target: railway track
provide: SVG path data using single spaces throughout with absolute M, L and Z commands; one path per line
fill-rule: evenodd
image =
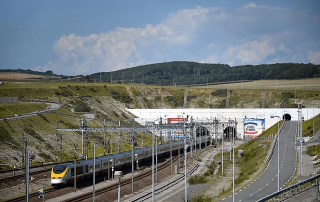
M 45 189 L 45 198 L 46 200 L 58 197 L 59 196 L 64 195 L 68 193 L 73 192 L 73 187 L 66 187 L 64 188 L 51 188 Z M 104 193 L 115 191 L 117 192 L 118 187 L 118 183 L 116 181 L 115 183 L 103 188 L 96 190 L 95 193 L 96 196 L 100 195 Z M 141 173 L 134 177 L 134 182 L 135 184 L 139 182 L 139 180 L 146 178 L 147 178 L 149 182 L 151 177 L 152 171 L 152 169 L 150 169 L 146 171 L 142 171 Z M 83 194 L 74 198 L 65 200 L 66 201 L 82 201 L 87 199 L 92 198 L 92 193 L 87 193 L 89 194 Z M 163 163 L 158 165 L 158 173 L 163 169 L 164 169 L 170 166 L 170 160 L 167 160 Z M 29 201 L 39 201 L 39 195 L 36 191 L 35 193 L 29 193 Z M 7 200 L 6 202 L 12 201 L 13 202 L 25 201 L 26 197 L 25 195 L 18 197 Z M 121 182 L 122 187 L 126 185 L 131 185 L 131 178 L 127 179 L 123 179 Z M 173 164 L 178 161 L 179 156 L 175 156 L 172 160 Z M 35 172 L 32 172 L 33 174 L 38 173 L 45 172 L 43 171 L 39 171 Z M 182 165 L 184 160 L 180 160 L 180 165 Z M 79 184 L 77 186 L 83 187 L 84 186 Z M 14 176 L 17 177 L 22 177 L 20 176 Z
M 118 184 L 117 182 L 109 186 L 96 190 L 95 191 L 95 196 L 97 196 L 110 192 L 117 192 L 118 188 Z M 67 202 L 83 201 L 89 199 L 93 197 L 92 193 L 86 193 L 70 199 L 64 200 Z M 145 171 L 138 175 L 134 177 L 134 184 L 139 183 L 139 180 L 146 178 L 150 179 L 152 174 L 152 168 L 151 170 Z M 159 172 L 163 169 L 168 168 L 166 167 L 170 166 L 170 160 L 167 160 L 167 161 L 158 166 L 158 172 Z M 121 180 L 121 187 L 125 187 L 127 185 L 131 185 L 131 178 L 127 179 L 125 179 Z M 179 157 L 177 156 L 173 158 L 173 162 L 175 162 L 177 161 Z M 181 166 L 183 163 L 183 161 L 181 161 L 180 164 Z
M 0 183 L 7 183 L 7 182 L 22 178 L 25 178 L 25 174 L 24 173 L 22 174 L 14 175 L 2 178 L 0 178 Z M 32 175 L 34 175 L 42 173 L 48 172 L 52 169 L 50 168 L 46 168 L 46 169 L 35 171 L 29 173 L 30 177 Z
M 182 175 L 174 181 L 170 182 L 167 184 L 166 185 L 154 190 L 155 195 L 156 195 L 176 185 L 181 182 L 185 179 L 185 175 Z M 151 198 L 152 196 L 152 192 L 150 192 L 136 199 L 131 201 L 132 202 L 139 202 L 147 200 Z M 192 168 L 188 173 L 187 176 L 191 175 L 199 166 L 198 164 L 195 164 Z
M 19 197 L 11 199 L 10 199 L 4 202 L 14 202 L 25 201 L 26 197 L 25 195 L 20 197 Z M 54 188 L 50 188 L 45 190 L 45 194 L 50 193 L 56 191 L 56 189 Z M 39 195 L 36 191 L 35 193 L 31 193 L 29 194 L 29 198 L 38 197 Z

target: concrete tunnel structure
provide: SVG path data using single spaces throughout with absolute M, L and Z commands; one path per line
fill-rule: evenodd
M 191 109 L 126 109 L 130 112 L 136 116 L 135 120 L 142 125 L 144 125 L 148 122 L 154 122 L 159 123 L 161 117 L 163 125 L 169 122 L 166 120 L 173 118 L 189 118 L 188 121 L 190 120 L 191 115 L 194 122 L 209 122 L 214 120 L 215 118 L 219 120 L 220 123 L 224 123 L 227 125 L 224 125 L 225 134 L 232 129 L 227 129 L 228 125 L 227 124 L 229 119 L 236 120 L 237 124 L 235 134 L 236 132 L 237 137 L 242 139 L 246 135 L 253 135 L 257 136 L 278 122 L 278 119 L 291 121 L 289 120 L 298 121 L 298 108 L 264 108 L 224 109 Z M 320 113 L 320 108 L 302 108 L 302 119 L 307 120 L 312 118 Z M 208 129 L 212 135 L 212 129 L 208 128 Z M 271 115 L 276 117 L 272 118 L 271 119 Z

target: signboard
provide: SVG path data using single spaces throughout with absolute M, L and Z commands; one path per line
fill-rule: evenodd
M 263 132 L 264 132 L 265 128 L 265 119 L 259 118 L 245 118 L 244 121 L 244 134 L 247 135 L 252 136 L 253 138 L 259 135 Z
M 189 118 L 168 118 L 167 121 L 168 124 L 173 123 L 183 123 L 185 120 L 187 123 L 188 119 Z

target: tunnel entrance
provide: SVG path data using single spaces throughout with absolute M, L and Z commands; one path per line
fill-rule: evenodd
M 203 136 L 208 136 L 209 134 L 209 132 L 207 128 L 202 126 L 198 126 L 200 127 L 197 127 L 196 132 L 196 136 L 199 137 L 200 135 Z
M 283 116 L 283 120 L 288 121 L 292 120 L 291 119 L 291 115 L 289 114 L 284 114 Z
M 230 136 L 231 138 L 233 133 L 233 137 L 236 138 L 237 138 L 236 133 L 237 135 L 237 132 L 235 128 L 231 126 L 228 126 L 228 127 L 224 129 L 224 134 L 226 134 L 226 138 L 229 139 L 230 139 Z

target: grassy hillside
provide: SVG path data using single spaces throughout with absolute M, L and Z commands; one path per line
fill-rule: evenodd
M 260 88 L 259 81 L 249 83 L 258 88 L 254 90 L 248 85 L 242 89 L 234 86 L 235 84 L 209 86 L 205 88 L 172 87 L 139 85 L 126 85 L 99 83 L 50 82 L 8 82 L 0 86 L 0 97 L 18 97 L 20 101 L 16 104 L 0 104 L 0 117 L 11 116 L 47 108 L 47 104 L 30 104 L 26 101 L 33 99 L 38 99 L 52 101 L 59 101 L 63 107 L 56 111 L 20 119 L 0 121 L 0 150 L 3 154 L 0 159 L 7 166 L 2 166 L 0 169 L 8 168 L 21 164 L 21 133 L 25 134 L 28 140 L 28 147 L 36 156 L 35 162 L 50 162 L 56 160 L 56 124 L 60 128 L 79 128 L 81 119 L 88 113 L 93 114 L 96 119 L 88 121 L 88 125 L 94 127 L 102 127 L 104 119 L 108 121 L 108 125 L 117 124 L 120 119 L 122 124 L 133 124 L 129 121 L 135 117 L 124 109 L 129 108 L 183 108 L 184 104 L 188 108 L 226 108 L 227 91 L 230 95 L 230 108 L 251 108 L 295 107 L 295 99 L 301 99 L 303 107 L 320 107 L 320 92 L 315 90 L 306 90 L 305 86 L 297 85 L 303 82 L 297 79 L 296 84 L 292 81 L 286 81 L 297 87 L 285 90 L 277 89 L 272 90 L 268 87 L 275 81 L 264 81 L 263 85 L 266 89 Z M 81 133 L 65 133 L 57 134 L 62 137 L 63 160 L 71 160 L 73 156 L 73 145 L 76 140 L 78 147 L 78 154 L 81 150 Z M 104 133 L 89 133 L 90 149 L 93 144 L 97 144 L 97 155 L 104 154 L 102 138 Z M 122 133 L 122 150 L 130 149 L 130 142 L 127 138 L 128 134 Z M 139 134 L 138 145 L 150 143 L 150 137 L 145 134 Z M 112 133 L 113 149 L 117 148 L 117 137 Z M 320 90 L 320 83 L 313 82 Z M 307 83 L 312 83 L 309 79 Z M 106 134 L 109 139 L 110 134 Z

